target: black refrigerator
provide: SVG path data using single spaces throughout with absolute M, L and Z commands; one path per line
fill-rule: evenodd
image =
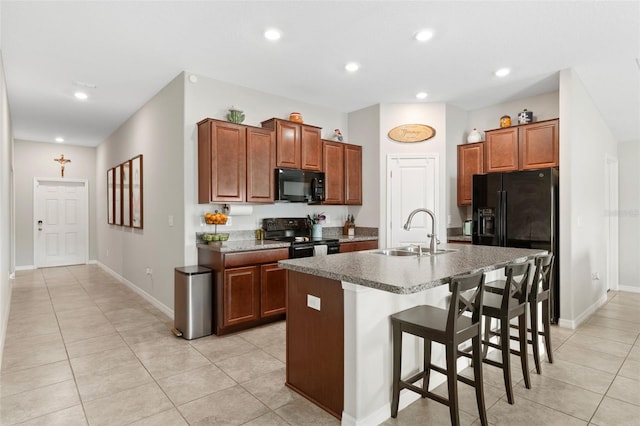
M 558 170 L 554 168 L 545 169 L 474 175 L 472 201 L 473 223 L 472 244 L 522 248 L 544 249 L 553 253 L 555 258 L 553 278 L 551 320 L 556 324 L 559 316 L 559 245 Z

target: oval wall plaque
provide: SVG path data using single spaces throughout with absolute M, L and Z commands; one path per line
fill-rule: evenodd
M 427 140 L 435 136 L 436 132 L 435 129 L 427 125 L 419 124 L 406 124 L 395 127 L 388 132 L 388 137 L 393 140 L 398 142 L 409 143 L 419 142 Z

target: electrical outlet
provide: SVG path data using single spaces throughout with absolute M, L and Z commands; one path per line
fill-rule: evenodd
M 147 267 L 145 271 L 147 275 L 152 275 L 152 269 L 149 267 Z
M 168 218 L 168 224 L 171 228 L 174 224 L 174 217 L 173 215 L 169 215 Z
M 311 295 L 307 294 L 307 306 L 318 311 L 322 310 L 321 309 L 321 299 L 318 297 Z
M 110 252 L 108 248 L 106 250 L 106 256 L 108 257 Z
M 232 225 L 232 218 L 231 216 L 227 216 L 227 220 L 225 224 L 225 225 L 230 226 Z

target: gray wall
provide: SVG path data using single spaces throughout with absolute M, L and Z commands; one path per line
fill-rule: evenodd
M 97 180 L 97 228 L 98 242 L 97 257 L 101 263 L 155 299 L 156 305 L 168 313 L 173 307 L 174 268 L 183 264 L 184 253 L 183 234 L 184 221 L 183 206 L 183 142 L 184 96 L 182 74 L 166 86 L 102 143 L 98 146 L 96 166 Z M 135 229 L 107 224 L 106 170 L 139 154 L 143 154 L 143 211 L 144 229 Z M 168 216 L 173 216 L 173 226 L 169 225 Z M 145 273 L 147 267 L 153 271 L 150 276 Z
M 15 203 L 16 216 L 15 220 L 16 242 L 16 265 L 17 269 L 34 267 L 33 222 L 33 188 L 34 178 L 60 178 L 60 165 L 53 160 L 62 154 L 72 161 L 65 166 L 65 178 L 72 179 L 88 179 L 89 223 L 89 235 L 88 260 L 95 260 L 97 243 L 96 232 L 96 148 L 58 144 L 16 140 L 14 146 L 15 171 L 14 176 L 16 196 Z

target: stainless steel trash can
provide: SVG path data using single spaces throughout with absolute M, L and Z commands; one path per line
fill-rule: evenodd
M 175 268 L 174 303 L 174 333 L 189 340 L 212 334 L 213 312 L 212 314 L 213 296 L 212 269 L 200 266 L 187 266 Z

